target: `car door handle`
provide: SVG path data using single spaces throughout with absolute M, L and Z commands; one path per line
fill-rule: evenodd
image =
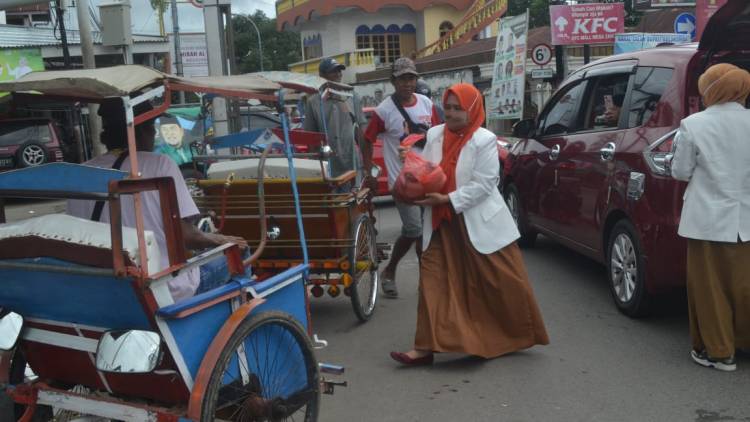
M 549 151 L 549 158 L 552 160 L 557 160 L 559 156 L 560 150 L 560 144 L 556 145 Z
M 600 149 L 600 156 L 602 161 L 611 161 L 613 160 L 616 148 L 615 144 L 611 142 L 610 142 Z

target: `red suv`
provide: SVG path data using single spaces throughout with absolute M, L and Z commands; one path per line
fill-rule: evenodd
M 61 148 L 61 138 L 53 122 L 49 120 L 29 118 L 30 119 L 18 119 L 0 120 L 0 171 L 24 167 L 37 166 L 48 162 L 63 161 L 63 152 Z
M 731 0 L 710 19 L 700 44 L 665 46 L 639 52 L 608 57 L 579 69 L 564 82 L 546 105 L 536 121 L 521 121 L 514 128 L 514 135 L 523 139 L 512 147 L 503 192 L 522 234 L 521 245 L 533 245 L 539 232 L 606 265 L 609 285 L 617 307 L 630 317 L 646 314 L 655 294 L 685 285 L 686 242 L 677 235 L 685 184 L 671 178 L 664 162 L 671 149 L 672 139 L 683 118 L 702 109 L 696 81 L 706 68 L 715 63 L 728 62 L 750 69 L 750 51 L 746 48 L 750 35 L 750 7 L 745 0 Z

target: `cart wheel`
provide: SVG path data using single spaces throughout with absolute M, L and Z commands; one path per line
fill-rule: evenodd
M 27 362 L 20 348 L 17 347 L 14 351 L 11 360 L 11 364 L 9 376 L 10 383 L 15 385 L 23 383 L 24 381 Z M 15 404 L 7 396 L 7 400 L 0 397 L 0 402 L 3 402 L 0 406 L 0 421 L 5 421 L 4 417 L 11 418 L 13 421 L 20 420 L 26 410 L 26 405 Z M 44 422 L 53 420 L 53 412 L 51 407 L 44 405 L 37 405 L 33 416 L 29 422 Z M 6 393 L 0 390 L 0 396 Z
M 230 338 L 213 371 L 203 400 L 201 421 L 284 421 L 291 420 L 311 422 L 317 421 L 320 397 L 319 371 L 311 343 L 303 327 L 290 316 L 280 312 L 264 312 L 244 320 Z
M 361 215 L 354 226 L 354 244 L 350 253 L 352 282 L 350 286 L 351 300 L 355 314 L 363 322 L 367 321 L 373 313 L 376 305 L 379 276 L 377 262 L 376 239 L 371 220 L 367 215 Z

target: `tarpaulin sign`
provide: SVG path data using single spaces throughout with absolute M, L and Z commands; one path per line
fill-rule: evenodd
M 550 6 L 551 40 L 553 45 L 593 44 L 614 42 L 615 34 L 624 32 L 624 3 L 593 3 L 591 4 Z
M 652 34 L 646 33 L 627 33 L 616 35 L 614 50 L 614 54 L 619 54 L 643 50 L 656 47 L 661 44 L 676 44 L 689 43 L 691 40 L 690 34 L 656 33 Z
M 699 0 L 696 2 L 697 38 L 699 40 L 703 32 L 708 21 L 713 14 L 727 2 L 727 0 Z
M 517 119 L 522 118 L 524 105 L 527 47 L 528 29 L 528 13 L 522 15 L 502 18 L 499 24 L 496 45 L 491 90 L 486 99 L 486 111 L 488 120 Z

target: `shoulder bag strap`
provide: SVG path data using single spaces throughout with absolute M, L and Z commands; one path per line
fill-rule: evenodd
M 419 129 L 416 124 L 412 121 L 410 117 L 404 108 L 396 98 L 395 94 L 391 94 L 391 98 L 394 104 L 406 122 L 409 128 L 410 133 L 419 133 Z
M 94 221 L 99 222 L 102 214 L 105 201 L 101 201 L 96 201 L 90 220 Z M 113 164 L 111 168 L 119 171 L 124 161 L 128 156 L 128 151 L 127 149 L 119 155 Z

